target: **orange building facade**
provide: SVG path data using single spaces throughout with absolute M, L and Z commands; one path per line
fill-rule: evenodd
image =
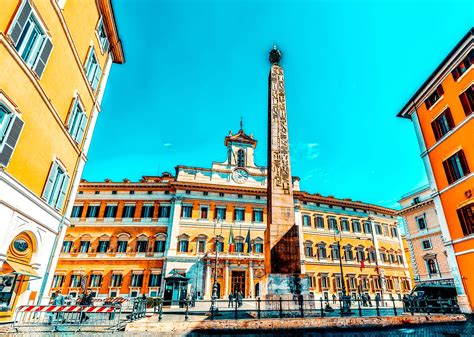
M 472 266 L 474 259 L 474 179 L 472 171 L 474 167 L 474 89 L 474 29 L 471 29 L 455 47 L 413 96 L 399 113 L 398 117 L 412 119 L 420 147 L 422 157 L 428 177 L 432 198 L 435 205 L 449 264 L 458 293 L 461 307 L 466 312 L 471 312 L 474 304 L 474 270 Z
M 227 161 L 213 163 L 211 168 L 177 166 L 175 176 L 165 172 L 160 176 L 144 176 L 140 182 L 122 181 L 89 182 L 83 181 L 80 185 L 72 215 L 72 225 L 67 231 L 53 281 L 52 290 L 59 289 L 75 298 L 86 287 L 90 287 L 97 297 L 118 296 L 127 298 L 141 295 L 162 296 L 167 300 L 177 300 L 194 292 L 199 298 L 210 299 L 215 281 L 219 298 L 226 298 L 230 292 L 241 291 L 245 297 L 254 298 L 265 294 L 264 239 L 267 217 L 267 168 L 256 165 L 254 157 L 257 141 L 242 130 L 225 138 Z M 411 290 L 410 265 L 405 256 L 405 240 L 399 233 L 395 210 L 348 199 L 340 199 L 299 191 L 299 178 L 293 177 L 296 223 L 299 229 L 304 274 L 309 278 L 311 292 L 317 297 L 329 298 L 342 292 L 342 287 L 339 263 L 339 255 L 336 251 L 336 228 L 341 228 L 342 257 L 346 290 L 354 297 L 361 293 L 397 298 Z M 361 269 L 362 259 L 366 264 Z

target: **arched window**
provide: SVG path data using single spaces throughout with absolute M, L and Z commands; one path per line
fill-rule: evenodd
M 235 238 L 235 252 L 240 252 L 240 253 L 244 252 L 244 238 L 240 236 L 239 236 Z
M 357 260 L 358 261 L 365 261 L 365 253 L 364 248 L 363 246 L 359 246 L 356 248 Z
M 142 234 L 137 237 L 136 248 L 136 252 L 139 253 L 143 253 L 147 252 L 148 244 L 148 236 L 144 235 L 146 234 Z
M 307 241 L 304 243 L 305 251 L 305 255 L 308 257 L 313 257 L 313 250 L 312 243 L 311 241 Z
M 216 251 L 216 247 L 218 252 L 223 252 L 224 250 L 224 239 L 223 237 L 219 235 L 213 239 L 214 248 L 214 252 Z
M 245 153 L 243 149 L 239 149 L 237 153 L 237 166 L 240 167 L 244 167 L 245 165 Z
M 158 233 L 155 235 L 155 239 L 154 252 L 158 253 L 162 253 L 165 251 L 166 241 L 167 236 L 163 233 Z
M 353 252 L 352 248 L 353 247 L 349 244 L 344 247 L 345 256 L 345 260 L 347 261 L 351 261 L 354 260 Z
M 254 252 L 258 254 L 262 254 L 263 252 L 263 239 L 259 237 L 258 237 L 253 240 Z
M 117 236 L 117 250 L 116 248 L 117 253 L 125 253 L 127 249 L 128 241 L 130 238 L 130 234 L 128 233 L 122 233 L 118 235 Z
M 337 243 L 333 243 L 331 246 L 331 255 L 333 260 L 339 260 L 340 256 L 339 249 L 339 247 Z
M 181 252 L 188 252 L 189 244 L 189 236 L 186 234 L 181 234 L 178 239 L 178 251 Z
M 317 244 L 318 254 L 319 259 L 326 259 L 327 257 L 326 243 L 322 242 L 321 242 Z
M 426 262 L 428 269 L 430 275 L 438 273 L 438 269 L 437 265 L 436 258 L 432 257 L 434 258 L 430 258 L 426 259 Z

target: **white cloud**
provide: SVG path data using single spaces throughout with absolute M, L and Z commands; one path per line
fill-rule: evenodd
M 174 144 L 170 143 L 164 143 L 163 146 L 166 147 L 170 147 Z
M 316 143 L 298 143 L 296 147 L 298 153 L 299 153 L 305 157 L 305 159 L 309 160 L 313 160 L 319 157 L 319 145 Z

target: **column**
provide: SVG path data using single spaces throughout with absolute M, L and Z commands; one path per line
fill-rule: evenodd
M 204 290 L 205 288 L 204 294 L 204 298 L 207 299 L 207 300 L 211 298 L 211 263 L 210 261 L 206 261 L 206 270 L 205 281 Z
M 166 256 L 175 256 L 176 254 L 178 237 L 179 233 L 179 225 L 181 214 L 181 204 L 182 206 L 181 198 L 176 197 L 172 199 L 171 208 L 170 221 L 167 234 Z
M 254 298 L 255 294 L 254 293 L 254 281 L 253 262 L 251 261 L 249 261 L 248 269 L 249 279 L 249 296 L 250 298 Z
M 230 285 L 229 278 L 229 261 L 225 260 L 227 261 L 224 261 L 224 291 L 223 298 L 225 299 L 228 297 Z

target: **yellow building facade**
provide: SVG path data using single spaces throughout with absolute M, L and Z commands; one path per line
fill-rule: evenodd
M 157 177 L 144 176 L 140 182 L 122 181 L 82 182 L 75 202 L 71 221 L 74 226 L 68 229 L 51 288 L 75 297 L 82 292 L 83 285 L 90 287 L 97 297 L 119 296 L 127 298 L 139 296 L 162 296 L 167 300 L 177 300 L 194 293 L 200 298 L 210 299 L 215 282 L 219 298 L 226 298 L 232 292 L 241 291 L 247 299 L 265 295 L 264 236 L 267 219 L 267 168 L 255 164 L 254 157 L 257 141 L 240 129 L 236 134 L 230 133 L 225 139 L 227 158 L 225 162 L 214 162 L 210 168 L 177 165 L 175 174 L 165 173 Z M 342 256 L 344 283 L 349 294 L 356 296 L 361 293 L 397 298 L 410 291 L 411 285 L 409 262 L 405 256 L 405 241 L 399 232 L 395 210 L 348 199 L 340 199 L 300 191 L 299 178 L 293 177 L 296 223 L 299 229 L 302 258 L 302 271 L 309 279 L 309 289 L 315 296 L 330 299 L 342 291 L 339 256 Z M 336 241 L 340 241 L 341 254 L 338 253 Z
M 101 109 L 101 102 L 112 63 L 124 63 L 124 56 L 115 21 L 110 0 L 89 1 L 69 0 L 4 0 L 1 5 L 0 20 L 0 136 L 0 218 L 3 234 L 0 239 L 0 320 L 10 320 L 17 305 L 39 303 L 43 294 L 48 294 L 51 277 L 48 270 L 55 267 L 55 247 L 65 234 L 64 227 L 70 224 L 69 216 L 79 183 L 96 120 Z

